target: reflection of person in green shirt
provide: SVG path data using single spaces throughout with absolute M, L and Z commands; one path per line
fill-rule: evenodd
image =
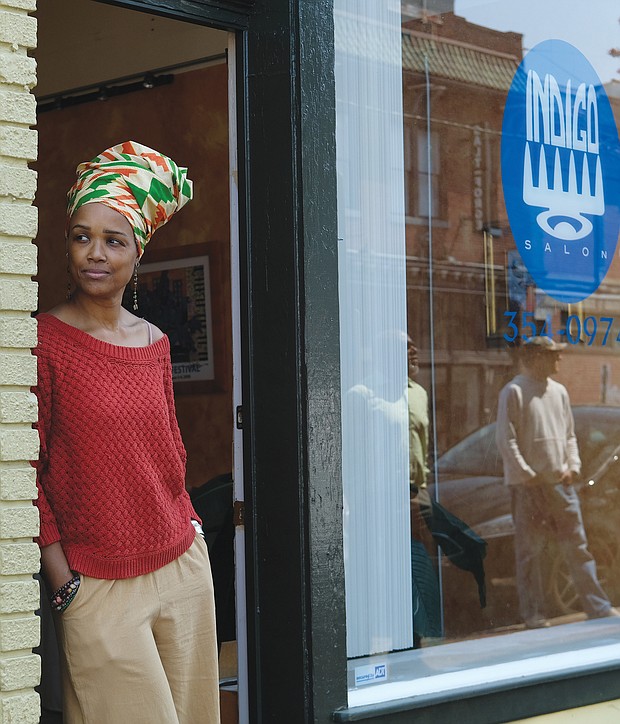
M 409 429 L 410 473 L 410 484 L 415 485 L 418 490 L 427 487 L 428 473 L 429 416 L 428 411 L 428 396 L 426 390 L 418 383 L 413 380 L 419 373 L 418 351 L 412 339 L 408 336 L 407 343 L 408 365 L 408 387 L 407 391 L 408 403 Z
M 441 638 L 442 632 L 438 578 L 430 556 L 437 557 L 436 547 L 424 519 L 431 515 L 431 501 L 427 487 L 429 472 L 428 463 L 429 429 L 428 396 L 426 390 L 413 379 L 419 374 L 418 351 L 412 339 L 407 336 L 408 374 L 407 398 L 408 406 L 409 454 L 409 473 L 411 496 L 412 578 L 414 601 L 414 639 L 416 647 L 421 646 L 423 639 Z
M 428 464 L 430 423 L 427 391 L 414 379 L 419 373 L 418 351 L 411 337 L 407 337 L 408 373 L 408 383 L 407 390 L 409 450 L 412 574 L 414 605 L 414 646 L 419 646 L 443 636 L 443 627 L 438 572 L 438 551 L 435 534 L 439 536 L 440 546 L 447 557 L 455 566 L 472 573 L 478 586 L 481 607 L 485 606 L 485 595 L 483 559 L 486 553 L 486 543 L 470 530 L 465 523 L 433 501 L 427 486 L 430 473 Z

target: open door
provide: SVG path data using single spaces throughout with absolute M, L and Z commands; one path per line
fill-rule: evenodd
M 224 520 L 231 535 L 218 562 L 230 579 L 232 595 L 220 595 L 219 605 L 234 607 L 217 619 L 235 623 L 222 631 L 220 662 L 223 724 L 248 721 L 244 543 L 243 524 L 233 526 L 233 501 L 243 500 L 241 426 L 236 413 L 241 404 L 239 245 L 237 189 L 236 87 L 234 33 L 126 8 L 87 0 L 46 0 L 39 3 L 38 87 L 39 185 L 36 202 L 42 222 L 36 241 L 39 248 L 39 309 L 43 312 L 62 301 L 66 291 L 64 235 L 65 192 L 73 181 L 75 165 L 113 144 L 132 139 L 160 150 L 187 167 L 195 186 L 194 200 L 171 226 L 160 229 L 144 255 L 139 282 L 139 314 L 163 329 L 171 339 L 177 415 L 188 454 L 187 485 L 193 496 L 214 481 L 226 481 Z M 42 649 L 44 673 L 41 691 L 45 722 L 60 721 L 57 665 L 52 657 L 53 638 Z

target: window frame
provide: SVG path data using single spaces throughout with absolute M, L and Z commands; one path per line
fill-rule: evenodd
M 415 721 L 432 724 L 438 720 L 449 724 L 463 721 L 463 698 L 468 699 L 466 721 L 485 722 L 510 721 L 620 698 L 620 681 L 617 677 L 620 661 L 612 660 L 601 664 L 585 665 L 579 670 L 568 673 L 562 671 L 530 676 L 523 676 L 509 682 L 491 682 L 455 692 L 445 692 L 354 707 L 350 706 L 334 713 L 334 721 L 356 721 L 367 720 L 393 722 L 411 722 L 411 712 L 415 710 Z M 406 173 L 410 179 L 418 177 L 419 171 L 413 152 L 417 142 L 415 125 L 405 116 L 405 136 L 411 157 L 406 160 Z M 430 223 L 435 227 L 441 219 L 441 197 L 438 201 L 437 216 L 418 217 L 418 206 L 410 204 L 415 198 L 415 191 L 407 187 L 407 223 Z M 359 659 L 360 665 L 366 663 L 364 657 Z M 580 649 L 576 648 L 574 652 L 578 657 Z M 489 213 L 494 213 L 493 205 Z

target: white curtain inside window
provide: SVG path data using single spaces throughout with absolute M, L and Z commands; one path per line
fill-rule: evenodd
M 340 327 L 341 343 L 345 565 L 348 656 L 353 657 L 411 647 L 413 642 L 409 484 L 406 331 L 406 302 L 404 172 L 400 3 L 389 0 L 335 0 Z

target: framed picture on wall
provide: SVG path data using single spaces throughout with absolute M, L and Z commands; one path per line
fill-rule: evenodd
M 138 270 L 138 316 L 143 317 L 157 326 L 170 338 L 173 380 L 176 393 L 199 393 L 213 390 L 216 379 L 211 296 L 211 258 L 209 244 L 156 251 L 146 255 Z M 127 288 L 125 304 L 131 310 L 132 284 Z

